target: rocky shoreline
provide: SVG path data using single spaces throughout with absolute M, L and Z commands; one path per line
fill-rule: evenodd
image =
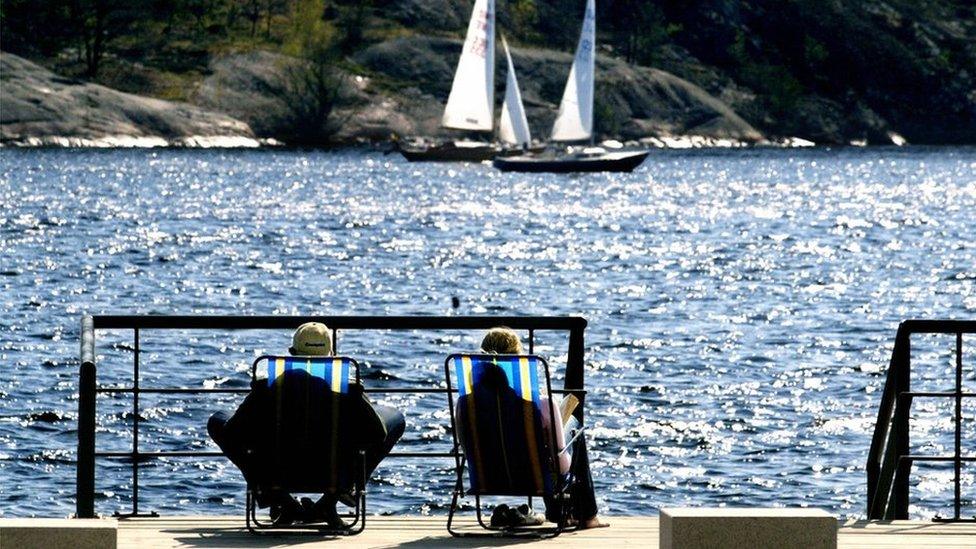
M 110 147 L 146 147 L 169 146 L 199 147 L 214 146 L 255 147 L 263 145 L 246 123 L 231 117 L 195 106 L 128 94 L 99 85 L 62 77 L 30 61 L 8 53 L 1 53 L 0 58 L 0 102 L 0 144 L 12 146 Z
M 7 52 L 0 54 L 0 98 L 0 146 L 31 147 L 137 147 L 246 148 L 284 145 L 279 136 L 287 134 L 287 94 L 283 91 L 282 74 L 293 59 L 263 50 L 220 56 L 211 61 L 210 72 L 199 85 L 190 104 L 133 95 L 88 82 L 61 77 L 39 65 Z M 450 137 L 439 125 L 442 102 L 450 83 L 460 44 L 459 40 L 416 36 L 382 42 L 357 53 L 353 59 L 362 74 L 346 74 L 329 146 L 387 145 L 411 136 Z M 812 146 L 812 141 L 798 138 L 769 138 L 758 131 L 727 105 L 694 84 L 658 69 L 631 66 L 617 59 L 598 56 L 598 126 L 602 137 L 648 147 L 681 148 L 769 146 Z M 513 50 L 530 125 L 536 132 L 551 125 L 572 56 L 567 53 L 527 48 Z

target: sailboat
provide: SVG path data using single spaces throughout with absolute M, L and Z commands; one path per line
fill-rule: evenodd
M 530 149 L 532 140 L 531 134 L 524 108 L 514 66 L 507 43 L 502 36 L 503 47 L 507 64 L 506 91 L 501 113 L 499 128 L 499 139 L 504 143 L 512 147 L 520 147 L 524 150 Z
M 595 60 L 595 0 L 587 0 L 580 37 L 550 138 L 555 142 L 577 142 L 592 139 Z M 608 151 L 601 147 L 590 146 L 579 148 L 570 147 L 565 153 L 526 154 L 507 157 L 496 157 L 493 162 L 494 166 L 503 171 L 544 172 L 619 171 L 631 171 L 642 163 L 650 152 L 642 150 L 622 150 Z
M 441 123 L 444 128 L 488 133 L 493 132 L 495 43 L 495 0 L 476 0 L 472 13 L 465 40 Z M 419 143 L 401 146 L 400 151 L 408 161 L 479 161 L 491 159 L 501 151 L 496 143 L 467 140 L 457 140 L 440 143 Z

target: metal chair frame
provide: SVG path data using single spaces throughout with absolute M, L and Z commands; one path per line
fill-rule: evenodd
M 356 462 L 359 474 L 355 480 L 355 485 L 353 495 L 356 503 L 352 514 L 340 515 L 346 518 L 353 518 L 353 521 L 342 528 L 334 528 L 318 523 L 306 523 L 283 526 L 276 526 L 269 522 L 262 522 L 257 517 L 257 503 L 253 493 L 255 488 L 248 482 L 246 493 L 245 520 L 247 529 L 251 534 L 264 535 L 305 535 L 350 536 L 359 534 L 365 529 L 366 521 L 366 479 L 365 451 L 359 449 Z M 327 358 L 348 360 L 352 365 L 355 375 L 355 383 L 360 383 L 360 371 L 358 361 L 349 357 L 339 356 L 293 356 L 294 359 L 311 358 L 318 359 Z M 252 364 L 251 372 L 252 382 L 257 381 L 257 364 L 263 360 L 275 358 L 279 355 L 261 355 Z
M 457 418 L 454 409 L 455 402 L 451 379 L 451 364 L 454 359 L 464 356 L 471 356 L 475 353 L 454 353 L 445 359 L 445 375 L 447 386 L 448 402 L 452 428 L 453 446 L 451 451 L 455 459 L 456 480 L 448 515 L 447 529 L 452 536 L 464 538 L 509 537 L 525 537 L 541 539 L 554 538 L 563 532 L 577 529 L 578 525 L 572 527 L 569 523 L 572 507 L 568 492 L 575 481 L 571 474 L 567 481 L 561 482 L 559 473 L 558 457 L 560 453 L 555 428 L 550 428 L 550 438 L 549 451 L 544 453 L 549 462 L 549 471 L 553 478 L 553 496 L 559 503 L 560 518 L 555 527 L 522 526 L 497 528 L 485 523 L 481 507 L 481 496 L 510 496 L 519 494 L 497 494 L 483 493 L 475 494 L 475 506 L 477 522 L 486 532 L 462 532 L 453 528 L 454 517 L 458 509 L 459 500 L 464 497 L 464 475 L 465 461 L 458 435 Z M 551 399 L 552 391 L 549 364 L 544 358 L 536 355 L 496 355 L 500 358 L 509 359 L 519 356 L 526 356 L 537 359 L 543 366 L 550 409 L 550 418 L 554 421 L 561 421 L 561 417 L 556 415 L 556 409 Z M 528 496 L 528 505 L 532 508 L 532 494 L 520 494 Z M 582 395 L 583 391 L 571 391 Z M 571 465 L 570 472 L 575 469 Z

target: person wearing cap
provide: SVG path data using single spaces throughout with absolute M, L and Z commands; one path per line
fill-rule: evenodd
M 288 349 L 290 354 L 297 356 L 328 356 L 332 354 L 332 340 L 328 328 L 325 324 L 316 322 L 311 322 L 303 324 L 297 328 L 293 335 L 293 339 L 292 346 Z
M 261 379 L 252 384 L 251 391 L 232 416 L 224 412 L 216 412 L 208 422 L 208 432 L 227 457 L 239 468 L 253 488 L 256 502 L 260 508 L 270 507 L 271 518 L 276 525 L 285 525 L 297 522 L 326 522 L 332 527 L 343 527 L 343 522 L 335 510 L 337 500 L 352 507 L 356 501 L 348 494 L 325 494 L 315 503 L 305 497 L 300 504 L 291 494 L 263 486 L 261 480 L 273 465 L 260 457 L 266 454 L 270 441 L 266 434 L 271 427 L 265 424 L 272 415 L 269 411 L 274 401 L 266 379 Z M 284 386 L 307 386 L 312 389 L 307 394 L 317 394 L 340 399 L 337 404 L 362 421 L 362 428 L 355 431 L 357 440 L 348 442 L 365 448 L 365 462 L 367 478 L 404 433 L 405 421 L 403 414 L 391 407 L 372 404 L 366 399 L 359 386 L 348 394 L 335 395 L 327 389 L 325 381 L 299 370 L 291 370 L 284 375 L 303 377 L 300 384 L 288 384 Z M 299 326 L 293 336 L 289 353 L 295 356 L 329 356 L 333 353 L 332 339 L 328 328 L 322 323 L 311 322 Z M 307 404 L 307 410 L 322 410 L 320 401 Z M 323 385 L 316 391 L 316 384 Z

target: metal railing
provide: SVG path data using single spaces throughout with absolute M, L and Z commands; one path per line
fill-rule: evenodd
M 140 394 L 154 394 L 248 393 L 249 389 L 241 388 L 161 387 L 141 387 L 140 382 L 140 332 L 148 330 L 292 330 L 304 322 L 323 322 L 332 329 L 333 351 L 337 352 L 339 331 L 358 330 L 483 330 L 502 325 L 518 330 L 527 330 L 529 335 L 529 354 L 534 352 L 535 331 L 565 331 L 569 335 L 567 362 L 563 389 L 553 393 L 584 390 L 584 333 L 587 323 L 582 317 L 440 316 L 172 316 L 148 315 L 144 316 L 83 316 L 81 324 L 77 471 L 76 486 L 76 518 L 95 518 L 95 458 L 126 458 L 132 461 L 132 511 L 118 516 L 139 516 L 139 464 L 146 459 L 165 457 L 219 457 L 223 453 L 210 451 L 141 451 L 139 446 Z M 127 452 L 97 451 L 95 441 L 97 394 L 132 394 L 132 450 Z M 131 387 L 105 387 L 97 385 L 96 344 L 96 330 L 133 330 L 133 374 Z M 432 388 L 396 387 L 392 388 L 365 388 L 366 392 L 381 393 L 446 393 L 447 389 Z M 393 452 L 389 457 L 454 457 L 449 452 Z M 581 419 L 584 407 L 580 404 L 575 412 Z
M 911 468 L 915 462 L 951 462 L 954 467 L 954 494 L 953 517 L 935 519 L 952 521 L 967 520 L 961 517 L 961 467 L 963 462 L 976 462 L 976 455 L 962 456 L 962 399 L 976 397 L 976 393 L 963 392 L 963 334 L 976 334 L 976 321 L 946 320 L 908 320 L 899 324 L 867 462 L 867 518 L 874 520 L 908 520 L 910 478 Z M 917 334 L 940 334 L 955 335 L 955 390 L 947 392 L 911 392 L 911 337 Z M 911 455 L 910 440 L 910 412 L 914 398 L 954 398 L 954 451 L 952 455 Z

